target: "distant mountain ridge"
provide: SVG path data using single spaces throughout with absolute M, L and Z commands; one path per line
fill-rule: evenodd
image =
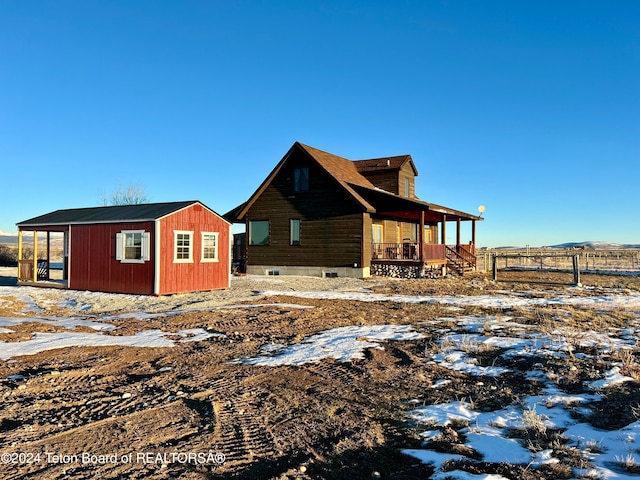
M 640 249 L 640 244 L 621 244 L 609 242 L 595 241 L 585 241 L 583 242 L 571 242 L 555 245 L 549 246 L 549 248 L 584 248 L 604 250 L 625 249 Z
M 18 242 L 18 234 L 16 231 L 15 233 L 7 232 L 0 230 L 0 244 L 13 244 Z
M 617 250 L 640 249 L 640 244 L 622 244 L 610 242 L 596 241 L 585 241 L 581 242 L 569 242 L 555 245 L 537 246 L 530 246 L 528 247 L 534 250 L 545 249 L 582 249 L 605 250 Z M 490 250 L 523 250 L 527 248 L 527 246 L 518 246 L 512 245 L 510 246 L 491 247 Z
M 6 232 L 0 229 L 0 245 L 18 245 L 18 232 Z M 62 235 L 56 232 L 51 240 L 51 246 L 62 246 Z M 26 243 L 33 242 L 33 236 L 32 232 L 24 232 L 24 239 Z M 46 243 L 46 234 L 41 232 L 39 235 L 39 244 Z

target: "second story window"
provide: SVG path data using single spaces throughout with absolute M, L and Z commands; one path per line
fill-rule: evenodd
M 294 192 L 309 192 L 309 169 L 306 167 L 299 168 L 294 168 Z

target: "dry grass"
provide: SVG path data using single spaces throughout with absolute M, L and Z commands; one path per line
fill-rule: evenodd
M 260 300 L 261 303 L 285 302 L 316 306 L 305 310 L 273 306 L 259 308 L 192 312 L 164 318 L 114 321 L 121 335 L 154 328 L 172 331 L 189 328 L 204 328 L 227 335 L 204 342 L 180 344 L 173 348 L 73 348 L 24 357 L 15 362 L 0 362 L 0 452 L 18 445 L 25 449 L 55 448 L 66 453 L 87 447 L 116 451 L 171 448 L 180 451 L 215 447 L 227 455 L 230 461 L 216 471 L 178 466 L 145 470 L 123 465 L 113 469 L 79 468 L 69 472 L 61 465 L 45 468 L 0 466 L 0 477 L 52 480 L 98 476 L 102 478 L 221 478 L 338 479 L 371 478 L 373 471 L 388 479 L 430 478 L 434 469 L 400 453 L 401 448 L 421 448 L 421 431 L 439 429 L 429 448 L 469 458 L 465 461 L 451 460 L 445 468 L 458 468 L 480 475 L 495 474 L 511 479 L 547 480 L 573 477 L 573 467 L 587 473 L 590 467 L 584 451 L 598 452 L 598 443 L 575 448 L 534 409 L 524 409 L 521 429 L 508 433 L 533 451 L 551 449 L 562 462 L 535 468 L 525 465 L 487 463 L 466 444 L 465 435 L 474 425 L 463 419 L 444 426 L 425 424 L 415 428 L 407 419 L 407 412 L 415 407 L 462 400 L 478 412 L 489 412 L 520 404 L 523 397 L 540 394 L 541 383 L 522 374 L 530 369 L 540 370 L 565 393 L 583 393 L 588 382 L 599 378 L 615 364 L 631 378 L 639 379 L 638 347 L 598 349 L 583 342 L 585 331 L 613 333 L 637 321 L 637 314 L 620 310 L 598 311 L 576 307 L 544 307 L 507 310 L 476 307 L 455 310 L 439 304 L 406 304 L 297 299 L 283 295 Z M 329 360 L 301 366 L 261 367 L 228 363 L 233 359 L 258 355 L 264 343 L 290 344 L 328 328 L 358 324 L 375 325 L 411 324 L 425 336 L 421 340 L 383 343 L 384 349 L 368 349 L 363 360 L 341 363 Z M 513 280 L 494 283 L 481 274 L 462 279 L 395 281 L 369 280 L 364 284 L 379 292 L 439 295 L 496 293 L 514 287 L 514 293 L 530 294 L 522 285 L 533 286 L 535 295 L 548 296 L 571 292 L 570 287 Z M 464 315 L 496 318 L 481 325 L 479 334 L 513 336 L 535 331 L 566 347 L 568 354 L 509 361 L 501 359 L 500 350 L 467 333 L 455 318 Z M 602 429 L 621 428 L 640 416 L 640 387 L 635 381 L 606 390 L 601 401 L 593 403 L 593 416 L 580 419 Z M 495 378 L 483 378 L 447 369 L 432 362 L 433 355 L 455 349 L 485 365 L 503 364 L 512 371 Z M 638 469 L 635 457 L 620 453 L 619 467 L 635 475 Z M 7 317 L 22 307 L 8 300 L 0 305 Z M 44 326 L 33 325 L 11 335 L 28 335 Z M 25 380 L 8 380 L 11 375 L 23 375 Z M 506 318 L 513 318 L 519 325 L 508 326 Z M 431 389 L 439 380 L 449 381 Z

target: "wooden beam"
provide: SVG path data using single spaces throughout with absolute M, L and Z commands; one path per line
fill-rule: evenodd
M 456 246 L 462 245 L 461 244 L 461 221 L 459 217 L 456 222 Z
M 446 246 L 446 214 L 443 214 L 442 216 L 441 231 L 441 244 L 445 244 Z

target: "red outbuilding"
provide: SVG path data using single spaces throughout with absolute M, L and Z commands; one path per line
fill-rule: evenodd
M 62 286 L 70 289 L 135 294 L 161 295 L 228 288 L 230 283 L 231 265 L 231 224 L 199 201 L 177 202 L 128 205 L 59 210 L 18 223 L 19 235 L 19 263 L 18 280 L 20 284 Z M 62 239 L 61 280 L 51 281 L 51 239 L 54 235 Z M 23 259 L 23 232 L 34 232 L 32 259 Z M 46 232 L 46 254 L 43 250 L 43 237 L 38 235 Z

